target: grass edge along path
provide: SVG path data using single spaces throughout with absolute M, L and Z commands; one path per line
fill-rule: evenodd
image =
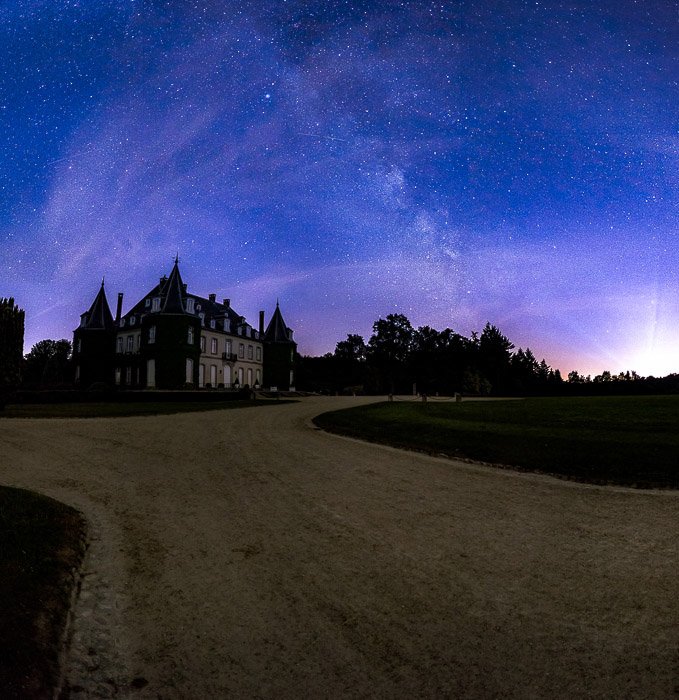
M 545 474 L 589 483 L 619 485 L 641 488 L 679 488 L 679 396 L 650 396 L 645 397 L 531 398 L 518 401 L 472 402 L 383 402 L 321 414 L 312 419 L 315 425 L 327 431 L 365 440 L 436 455 Z
M 45 496 L 19 488 L 0 486 L 0 622 L 0 686 L 3 698 L 52 698 L 60 682 L 60 656 L 64 644 L 71 605 L 77 590 L 80 569 L 86 548 L 86 524 L 82 515 L 71 507 Z

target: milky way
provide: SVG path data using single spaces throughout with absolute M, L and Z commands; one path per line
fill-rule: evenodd
M 0 296 L 14 296 L 26 312 L 26 349 L 42 338 L 68 337 L 105 277 L 110 300 L 121 290 L 131 305 L 169 271 L 178 251 L 183 276 L 193 293 L 231 297 L 233 306 L 254 324 L 260 307 L 271 313 L 278 299 L 303 353 L 323 354 L 351 332 L 369 336 L 373 320 L 392 312 L 405 313 L 414 325 L 448 326 L 465 335 L 491 321 L 514 341 L 565 372 L 633 369 L 644 375 L 679 371 L 678 195 L 677 60 L 679 12 L 675 3 L 664 1 L 428 2 L 65 2 L 4 2 L 0 15 Z

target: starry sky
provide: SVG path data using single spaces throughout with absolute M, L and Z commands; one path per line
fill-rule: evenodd
M 450 327 L 467 336 L 490 320 L 515 342 L 564 373 L 634 370 L 644 375 L 679 372 L 678 97 L 679 5 L 671 0 L 534 0 L 388 1 L 294 0 L 270 2 L 111 0 L 8 0 L 0 4 L 0 296 L 13 296 L 26 313 L 25 351 L 42 338 L 68 338 L 105 278 L 110 305 L 123 290 L 126 310 L 170 271 L 176 252 L 191 293 L 231 298 L 233 307 L 255 325 L 260 307 L 270 316 L 278 300 L 303 354 L 323 354 L 352 332 L 369 337 L 374 319 L 403 312 L 415 326 Z

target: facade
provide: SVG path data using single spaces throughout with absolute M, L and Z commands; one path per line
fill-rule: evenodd
M 74 332 L 74 358 L 76 382 L 86 387 L 96 381 L 131 389 L 226 388 L 266 388 L 267 364 L 270 360 L 277 369 L 267 371 L 272 378 L 284 378 L 279 353 L 283 334 L 292 350 L 285 373 L 286 381 L 275 384 L 279 390 L 288 390 L 294 383 L 293 360 L 296 347 L 290 330 L 284 324 L 278 305 L 265 334 L 264 329 L 264 312 L 260 312 L 259 328 L 255 329 L 233 310 L 228 299 L 217 302 L 214 293 L 205 298 L 188 292 L 176 259 L 171 274 L 165 277 L 126 313 L 122 314 L 123 295 L 119 293 L 116 317 L 112 317 L 105 295 L 103 284 L 89 311 L 82 314 L 80 326 Z M 272 332 L 282 324 L 282 329 Z

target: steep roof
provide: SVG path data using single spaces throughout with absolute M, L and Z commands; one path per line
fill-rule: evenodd
M 278 304 L 277 302 L 276 308 L 264 334 L 264 340 L 267 342 L 292 342 L 291 333 L 284 320 Z
M 86 315 L 86 321 L 83 326 L 84 328 L 109 330 L 113 329 L 114 325 L 113 317 L 109 306 L 107 300 L 104 288 L 104 281 L 102 280 L 100 289 Z
M 183 299 L 184 290 L 182 280 L 178 265 L 178 257 L 176 257 L 174 265 L 171 274 L 164 287 L 163 291 L 165 295 L 165 301 L 161 311 L 167 313 L 183 313 L 185 309 Z

